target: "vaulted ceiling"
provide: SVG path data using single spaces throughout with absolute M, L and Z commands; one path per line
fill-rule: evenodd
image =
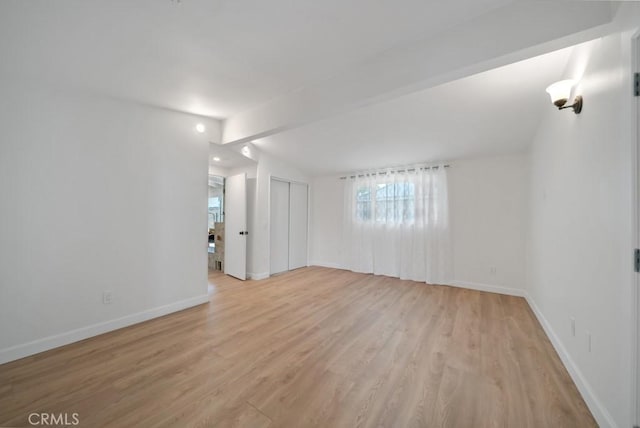
M 562 76 L 574 47 L 570 47 L 382 102 L 369 105 L 352 111 L 253 141 L 258 148 L 293 163 L 314 176 L 426 162 L 447 161 L 460 158 L 523 152 L 533 140 L 542 114 L 553 107 L 544 89 Z
M 496 113 L 495 119 L 509 121 L 510 129 L 529 129 L 536 113 L 524 105 L 521 115 L 498 107 L 512 96 L 529 96 L 534 93 L 521 85 L 543 84 L 557 72 L 558 65 L 545 60 L 534 67 L 550 67 L 519 86 L 504 72 L 499 84 L 489 89 L 483 81 L 469 76 L 588 40 L 601 34 L 615 12 L 616 2 L 497 0 L 428 1 L 420 0 L 76 0 L 1 0 L 0 5 L 0 76 L 21 76 L 79 88 L 140 103 L 217 118 L 224 121 L 223 143 L 237 144 L 255 140 L 258 146 L 320 173 L 339 168 L 316 169 L 309 160 L 327 150 L 343 161 L 340 169 L 380 163 L 382 154 L 391 134 L 400 137 L 395 146 L 425 157 L 454 155 L 469 148 L 452 144 L 422 148 L 431 141 L 446 141 L 446 126 L 405 135 L 426 117 L 447 118 L 446 123 L 458 121 L 476 132 L 459 136 L 477 143 L 472 152 L 502 151 L 507 145 L 502 141 L 515 134 L 506 132 L 496 139 L 495 129 L 471 124 L 488 121 L 488 112 Z M 491 107 L 475 115 L 488 99 Z M 478 91 L 469 103 L 468 91 Z M 565 54 L 552 56 L 561 63 Z M 356 155 L 369 146 L 366 156 Z

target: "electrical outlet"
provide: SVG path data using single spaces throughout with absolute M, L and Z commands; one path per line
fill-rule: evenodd
M 592 350 L 592 337 L 590 332 L 588 331 L 586 332 L 586 336 L 587 348 L 588 352 L 591 352 Z
M 575 318 L 571 317 L 570 316 L 571 329 L 571 333 L 574 338 L 576 335 L 576 323 Z
M 490 274 L 492 275 L 496 275 L 497 272 L 497 268 L 495 267 L 490 267 Z
M 103 304 L 111 304 L 113 300 L 113 292 L 111 291 L 104 291 L 103 294 Z

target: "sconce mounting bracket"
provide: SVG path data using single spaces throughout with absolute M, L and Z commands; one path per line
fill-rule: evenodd
M 578 95 L 574 100 L 574 103 L 570 105 L 566 105 L 559 107 L 559 110 L 570 108 L 572 108 L 573 109 L 575 114 L 579 114 L 581 112 L 583 104 L 583 100 L 582 96 Z

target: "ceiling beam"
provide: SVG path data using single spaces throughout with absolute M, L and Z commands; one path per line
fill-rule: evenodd
M 425 40 L 384 52 L 343 73 L 275 99 L 265 104 L 224 120 L 223 143 L 241 143 L 261 138 L 373 103 L 387 100 L 531 57 L 579 43 L 602 35 L 613 19 L 615 6 L 608 2 L 519 1 L 498 9 Z

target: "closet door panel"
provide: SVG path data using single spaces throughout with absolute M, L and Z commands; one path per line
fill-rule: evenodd
M 308 213 L 308 187 L 306 184 L 294 183 L 290 183 L 290 209 L 289 232 L 289 270 L 307 266 Z
M 273 179 L 270 181 L 270 274 L 275 274 L 289 270 L 289 214 L 290 210 L 289 203 L 289 183 Z

